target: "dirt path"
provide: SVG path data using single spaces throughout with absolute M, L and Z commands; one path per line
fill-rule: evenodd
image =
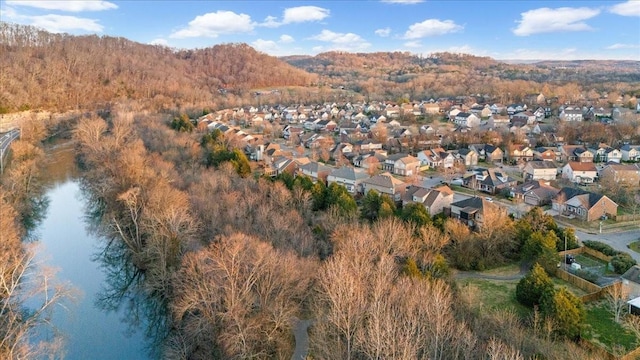
M 518 280 L 524 277 L 528 273 L 530 266 L 529 264 L 523 264 L 520 266 L 520 270 L 517 274 L 509 275 L 494 275 L 484 274 L 480 272 L 468 271 L 459 271 L 454 274 L 454 278 L 459 279 L 466 279 L 470 278 L 490 280 L 509 281 Z

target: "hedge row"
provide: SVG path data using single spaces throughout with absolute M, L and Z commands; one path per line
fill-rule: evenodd
M 623 274 L 629 269 L 637 263 L 628 253 L 615 250 L 610 246 L 601 242 L 589 240 L 583 242 L 584 245 L 592 249 L 600 252 L 608 256 L 612 256 L 611 264 L 612 264 L 615 273 L 619 274 Z

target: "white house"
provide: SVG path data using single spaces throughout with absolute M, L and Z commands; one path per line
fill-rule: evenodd
M 621 147 L 621 159 L 624 161 L 639 161 L 640 159 L 640 145 L 632 145 L 626 144 Z
M 564 109 L 563 109 L 559 116 L 560 119 L 564 121 L 578 121 L 578 122 L 583 120 L 583 114 L 581 108 L 576 108 L 568 107 Z
M 582 184 L 593 183 L 593 182 L 597 176 L 597 171 L 596 167 L 594 163 L 586 162 L 568 162 L 562 169 L 562 177 L 566 178 L 575 183 Z
M 477 116 L 473 114 L 465 112 L 461 112 L 456 115 L 454 119 L 454 123 L 460 126 L 464 126 L 474 128 L 474 127 L 478 127 L 480 124 L 480 118 Z
M 556 180 L 558 172 L 558 166 L 552 161 L 547 161 L 540 160 L 536 161 L 531 161 L 527 162 L 524 168 L 523 173 L 523 178 L 526 180 Z

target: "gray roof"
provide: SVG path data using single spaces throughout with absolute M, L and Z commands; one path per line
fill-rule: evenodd
M 381 174 L 372 177 L 363 181 L 365 183 L 376 186 L 387 188 L 395 188 L 395 186 L 404 184 L 404 182 L 395 178 L 389 173 Z
M 354 180 L 354 181 L 367 179 L 369 177 L 366 172 L 362 171 L 363 170 L 353 168 L 353 167 L 344 166 L 342 167 L 331 171 L 330 176 L 343 179 Z
M 303 165 L 298 168 L 302 170 L 315 173 L 325 172 L 328 172 L 332 170 L 332 168 L 318 162 L 310 162 L 307 164 Z
M 542 161 L 537 160 L 533 161 L 529 161 L 526 166 L 530 166 L 534 169 L 556 169 L 559 167 L 552 161 Z

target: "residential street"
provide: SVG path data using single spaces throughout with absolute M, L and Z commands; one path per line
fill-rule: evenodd
M 634 259 L 640 263 L 640 254 L 633 251 L 627 247 L 627 245 L 640 239 L 640 227 L 639 229 L 620 232 L 596 234 L 587 233 L 576 229 L 576 235 L 580 241 L 589 240 L 596 240 L 607 244 L 617 250 L 629 253 Z

